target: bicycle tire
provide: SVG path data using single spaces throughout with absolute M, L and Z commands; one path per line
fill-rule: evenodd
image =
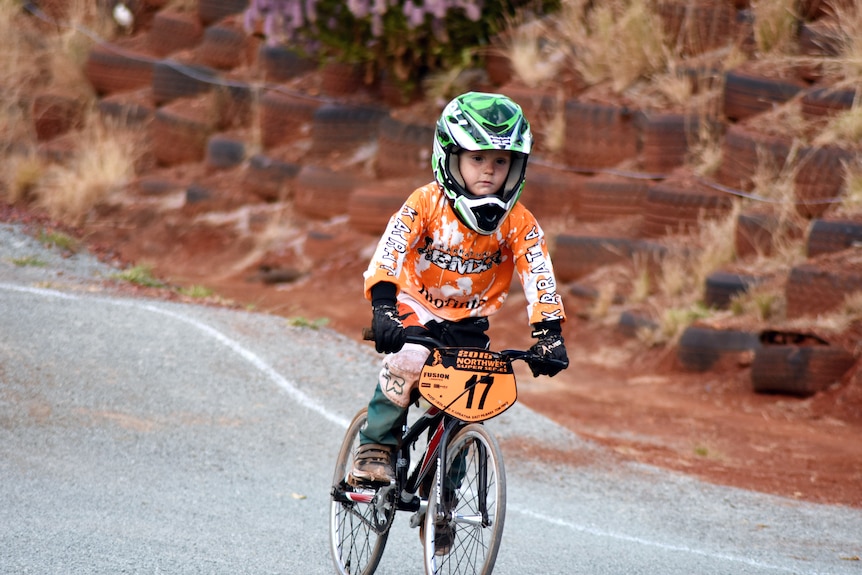
M 773 106 L 782 104 L 790 100 L 806 87 L 802 80 L 775 78 L 763 76 L 756 72 L 742 69 L 726 71 L 723 106 L 725 116 L 732 121 L 738 122 L 748 118 L 771 110 Z
M 285 82 L 317 69 L 317 63 L 312 59 L 304 56 L 294 48 L 282 45 L 270 46 L 265 43 L 260 46 L 257 58 L 263 72 L 266 81 L 276 83 Z
M 420 176 L 425 177 L 431 162 L 429 142 L 433 141 L 434 129 L 430 126 L 411 121 L 405 121 L 389 116 L 385 116 L 380 119 L 378 150 L 375 167 L 377 176 L 382 179 L 407 176 Z
M 375 514 L 374 503 L 344 503 L 337 501 L 334 495 L 338 489 L 349 489 L 355 493 L 374 494 L 375 489 L 354 488 L 347 486 L 345 480 L 359 444 L 359 432 L 367 419 L 367 409 L 362 409 L 354 418 L 348 428 L 338 455 L 332 483 L 330 522 L 330 548 L 336 571 L 341 575 L 372 575 L 376 570 L 385 548 L 395 511 L 392 499 L 385 505 L 384 514 L 385 527 L 379 532 L 375 531 L 368 522 L 370 516 Z
M 148 33 L 149 49 L 158 56 L 163 58 L 180 51 L 192 49 L 200 44 L 204 33 L 204 28 L 196 15 L 174 9 L 165 9 L 155 14 L 152 27 Z
M 195 97 L 210 92 L 214 87 L 218 78 L 218 73 L 210 67 L 196 64 L 188 64 L 170 59 L 165 59 L 155 63 L 153 67 L 152 86 L 151 84 L 153 101 L 160 106 L 175 100 Z
M 684 370 L 694 372 L 704 372 L 717 369 L 724 358 L 729 358 L 735 364 L 739 363 L 738 358 L 743 354 L 751 350 L 757 351 L 761 346 L 760 341 L 757 334 L 746 331 L 729 329 L 716 329 L 705 326 L 691 325 L 685 329 L 680 338 L 677 348 L 677 358 Z
M 214 134 L 207 140 L 205 156 L 205 162 L 207 167 L 215 170 L 222 170 L 234 168 L 242 163 L 245 159 L 247 151 L 247 146 L 245 140 L 241 137 L 237 135 L 223 132 Z
M 708 308 L 723 309 L 728 309 L 734 297 L 743 294 L 762 281 L 761 277 L 755 275 L 743 274 L 721 271 L 714 271 L 705 278 L 705 286 L 703 302 Z
M 167 166 L 204 161 L 206 150 L 206 144 L 210 136 L 215 133 L 216 127 L 209 114 L 193 100 L 179 100 L 158 109 L 155 113 L 152 126 L 151 139 L 155 158 L 159 165 Z
M 612 167 L 624 161 L 638 157 L 639 151 L 641 113 L 634 113 L 626 106 L 610 105 L 577 100 L 568 100 L 565 107 L 565 135 L 564 154 L 568 159 L 569 164 L 595 170 Z
M 862 217 L 854 216 L 838 219 L 816 219 L 811 224 L 806 244 L 807 256 L 811 258 L 823 254 L 834 253 L 862 245 Z
M 621 217 L 641 214 L 651 182 L 647 180 L 632 179 L 611 175 L 596 175 L 584 184 L 580 197 L 579 215 L 583 221 L 593 222 L 606 221 Z
M 724 137 L 722 145 L 722 160 L 715 177 L 718 184 L 745 191 L 754 190 L 754 176 L 760 166 L 779 171 L 786 163 L 791 151 L 791 140 L 787 137 L 754 132 L 744 125 L 736 124 L 729 127 Z
M 493 570 L 503 533 L 506 505 L 506 482 L 501 450 L 495 438 L 482 424 L 467 424 L 448 442 L 445 468 L 438 471 L 434 486 L 430 493 L 425 520 L 424 561 L 426 575 L 490 575 Z M 435 540 L 437 536 L 438 524 L 437 503 L 446 489 L 454 490 L 454 506 L 444 519 L 454 528 L 452 546 L 447 554 L 435 555 Z M 464 468 L 455 488 L 450 487 L 444 484 L 459 457 L 463 457 Z M 484 483 L 488 522 L 483 526 L 480 491 L 480 482 Z
M 820 119 L 832 116 L 851 109 L 855 100 L 856 90 L 849 88 L 822 87 L 811 90 L 805 93 L 801 99 L 801 111 L 804 118 L 809 119 Z
M 249 36 L 243 29 L 241 24 L 229 20 L 212 25 L 204 30 L 202 40 L 198 49 L 200 58 L 204 64 L 220 70 L 231 70 L 244 65 L 253 65 L 256 56 L 251 48 L 253 44 Z
M 679 181 L 667 180 L 650 187 L 647 191 L 643 206 L 642 236 L 655 238 L 664 236 L 691 233 L 697 230 L 705 219 L 720 219 L 732 211 L 733 202 L 730 196 L 710 189 L 704 186 L 698 186 L 684 180 Z
M 232 15 L 241 13 L 249 6 L 249 0 L 198 0 L 198 19 L 206 26 L 212 24 L 222 19 Z
M 141 40 L 134 38 L 125 41 L 96 44 L 89 53 L 83 69 L 83 73 L 97 94 L 103 95 L 125 92 L 151 86 L 154 66 L 157 60 L 150 52 L 147 46 L 142 45 Z
M 810 397 L 841 381 L 856 362 L 856 358 L 844 349 L 826 344 L 809 344 L 807 345 L 765 345 L 756 351 L 751 367 L 750 376 L 753 390 L 758 393 L 787 395 L 801 397 Z
M 688 56 L 702 54 L 719 48 L 732 40 L 735 15 L 735 11 L 731 4 L 726 2 L 697 2 L 680 1 L 659 3 L 657 12 L 662 22 L 665 34 L 680 53 Z
M 652 173 L 668 173 L 685 164 L 690 146 L 697 143 L 700 138 L 699 131 L 702 123 L 707 122 L 693 114 L 663 113 L 653 113 L 645 116 L 642 129 L 642 165 L 645 172 Z
M 845 181 L 845 165 L 853 165 L 860 157 L 856 151 L 833 145 L 803 147 L 799 153 L 798 169 L 794 178 L 796 201 L 796 211 L 806 219 L 812 219 L 822 217 L 829 207 L 841 196 Z

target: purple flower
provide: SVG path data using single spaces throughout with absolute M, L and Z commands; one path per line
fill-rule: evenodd
M 357 19 L 363 19 L 367 17 L 369 13 L 370 8 L 368 0 L 348 0 L 347 4 L 350 11 Z
M 446 0 L 425 0 L 424 5 L 424 9 L 426 13 L 433 15 L 435 19 L 441 20 L 445 17 L 448 7 Z
M 476 22 L 480 20 L 481 16 L 481 7 L 479 2 L 475 2 L 470 0 L 466 0 L 461 4 L 466 16 L 470 21 Z
M 250 34 L 254 31 L 256 22 L 260 19 L 260 14 L 252 9 L 250 8 L 244 13 L 243 22 L 243 28 L 246 33 Z
M 407 20 L 408 26 L 413 29 L 420 27 L 424 20 L 424 13 L 422 9 L 414 4 L 411 0 L 407 0 L 403 7 L 403 12 Z
M 301 3 L 297 1 L 290 2 L 289 10 L 285 14 L 285 21 L 287 26 L 291 32 L 300 27 L 304 24 L 304 20 Z
M 267 44 L 271 46 L 277 45 L 280 39 L 279 36 L 280 36 L 278 28 L 280 28 L 280 15 L 276 13 L 270 13 L 265 16 L 263 26 L 263 33 L 267 40 Z
M 313 23 L 317 22 L 317 13 L 316 0 L 306 0 L 305 4 L 306 18 L 308 22 Z
M 372 15 L 371 24 L 372 35 L 375 37 L 382 37 L 384 29 L 381 15 L 376 13 Z

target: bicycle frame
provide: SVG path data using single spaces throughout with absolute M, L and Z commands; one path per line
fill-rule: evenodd
M 497 352 L 474 348 L 443 347 L 423 337 L 431 352 L 410 400 L 417 405 L 420 395 L 429 406 L 410 422 L 406 411 L 401 422 L 401 439 L 394 453 L 394 478 L 390 484 L 349 482 L 349 469 L 368 413 L 361 409 L 350 424 L 340 451 L 331 492 L 331 544 L 337 571 L 342 575 L 353 574 L 372 575 L 378 565 L 397 511 L 411 511 L 410 527 L 420 527 L 426 574 L 490 575 L 501 539 L 505 515 L 505 474 L 499 444 L 483 422 L 504 412 L 518 400 L 512 361 L 540 359 L 530 351 L 508 350 Z

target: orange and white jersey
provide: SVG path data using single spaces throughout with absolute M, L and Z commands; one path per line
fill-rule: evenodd
M 454 321 L 470 317 L 490 316 L 500 309 L 508 295 L 513 275 L 517 273 L 526 295 L 528 320 L 530 324 L 548 320 L 565 320 L 565 313 L 557 287 L 543 232 L 533 214 L 518 202 L 494 234 L 482 235 L 472 231 L 460 222 L 446 197 L 435 181 L 414 191 L 397 213 L 392 216 L 364 275 L 366 297 L 370 299 L 370 289 L 376 283 L 384 281 L 396 284 L 401 294 L 419 302 L 436 317 Z

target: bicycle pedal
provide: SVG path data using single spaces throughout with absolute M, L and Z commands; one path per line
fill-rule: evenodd
M 425 510 L 420 510 L 413 514 L 410 518 L 409 523 L 409 527 L 412 528 L 420 527 L 424 525 L 425 515 Z
M 355 477 L 351 474 L 348 474 L 347 479 L 347 483 L 353 487 L 362 488 L 368 488 L 377 490 L 394 485 L 394 481 L 386 482 L 388 481 L 383 481 L 360 478 Z

